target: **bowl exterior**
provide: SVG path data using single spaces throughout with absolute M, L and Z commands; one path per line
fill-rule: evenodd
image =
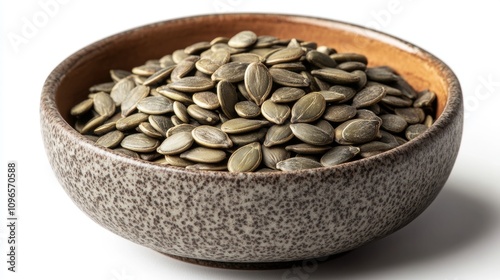
M 459 149 L 462 131 L 463 113 L 460 87 L 455 76 L 443 63 L 437 62 L 447 82 L 448 98 L 444 111 L 431 129 L 413 141 L 384 154 L 334 167 L 283 173 L 254 173 L 196 172 L 173 167 L 167 167 L 130 158 L 99 147 L 79 134 L 62 118 L 56 103 L 55 91 L 65 75 L 86 52 L 76 54 L 60 65 L 47 80 L 42 93 L 40 112 L 43 141 L 50 163 L 61 185 L 77 206 L 97 223 L 120 236 L 160 252 L 183 257 L 226 262 L 277 262 L 315 258 L 343 252 L 356 248 L 370 241 L 386 236 L 413 220 L 433 201 L 445 183 L 452 169 Z

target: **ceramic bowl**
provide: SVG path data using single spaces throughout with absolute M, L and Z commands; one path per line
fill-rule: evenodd
M 434 200 L 447 180 L 455 161 L 461 141 L 463 118 L 462 92 L 457 78 L 447 65 L 425 50 L 392 36 L 358 26 L 332 20 L 292 15 L 262 14 L 221 14 L 182 18 L 151 24 L 116 34 L 87 46 L 70 56 L 58 65 L 46 80 L 41 98 L 41 125 L 45 148 L 51 165 L 60 183 L 74 203 L 94 221 L 118 235 L 159 252 L 188 261 L 218 266 L 257 267 L 264 264 L 277 264 L 333 255 L 348 251 L 390 234 L 411 222 Z M 437 120 L 426 132 L 409 142 L 385 153 L 337 166 L 292 172 L 254 173 L 237 173 L 184 170 L 135 159 L 98 146 L 73 129 L 70 108 L 86 97 L 90 85 L 108 81 L 109 69 L 128 69 L 198 41 L 209 40 L 218 36 L 231 36 L 242 30 L 251 30 L 260 35 L 272 35 L 282 38 L 297 38 L 333 47 L 340 52 L 359 52 L 369 57 L 369 66 L 388 65 L 394 68 L 418 90 L 430 89 L 437 94 Z

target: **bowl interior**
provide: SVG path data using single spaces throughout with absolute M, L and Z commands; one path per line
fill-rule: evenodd
M 162 22 L 123 32 L 100 41 L 81 50 L 70 62 L 64 73 L 60 73 L 62 77 L 60 84 L 55 93 L 56 106 L 66 122 L 74 124 L 69 112 L 74 105 L 86 98 L 90 86 L 98 83 L 110 81 L 109 69 L 128 69 L 143 64 L 146 60 L 158 58 L 196 42 L 210 40 L 218 36 L 231 36 L 243 30 L 252 30 L 258 35 L 272 35 L 283 39 L 294 38 L 311 41 L 334 48 L 339 52 L 357 52 L 367 55 L 370 66 L 387 65 L 395 69 L 417 90 L 430 89 L 437 94 L 437 117 L 443 112 L 448 98 L 448 82 L 442 71 L 442 66 L 433 59 L 431 55 L 412 45 L 387 35 L 349 24 L 322 19 L 287 15 L 249 14 L 225 14 L 193 17 Z

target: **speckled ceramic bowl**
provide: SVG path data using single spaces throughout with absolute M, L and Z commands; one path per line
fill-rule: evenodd
M 230 263 L 239 267 L 256 267 L 263 263 L 274 264 L 333 255 L 348 251 L 396 231 L 417 217 L 435 198 L 445 183 L 453 167 L 461 141 L 463 114 L 461 89 L 456 76 L 442 61 L 418 47 L 388 35 L 337 21 L 299 16 L 258 14 L 227 14 L 191 17 L 156 23 L 120 33 L 87 46 L 64 60 L 47 78 L 41 98 L 41 123 L 44 142 L 50 163 L 61 185 L 76 205 L 98 224 L 127 239 L 166 254 L 199 263 L 224 266 Z M 71 107 L 86 97 L 90 85 L 108 80 L 109 69 L 129 69 L 151 58 L 156 58 L 197 41 L 209 40 L 217 36 L 231 36 L 242 30 L 252 30 L 258 34 L 273 35 L 282 38 L 298 38 L 333 47 L 339 51 L 359 52 L 368 56 L 370 65 L 391 65 L 418 90 L 429 88 L 438 94 L 438 118 L 434 125 L 423 134 L 406 144 L 377 156 L 333 167 L 282 173 L 241 173 L 190 171 L 134 159 L 97 146 L 74 130 L 69 112 Z

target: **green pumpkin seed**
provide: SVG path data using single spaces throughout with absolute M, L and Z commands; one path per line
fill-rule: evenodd
M 337 64 L 331 57 L 325 54 L 315 50 L 314 50 L 307 52 L 306 58 L 308 62 L 315 66 L 319 68 L 334 68 L 338 65 Z
M 160 143 L 158 140 L 148 136 L 142 133 L 134 133 L 136 134 L 131 134 L 123 138 L 123 139 L 120 143 L 122 147 L 135 152 L 144 153 L 148 153 L 156 150 Z
M 340 144 L 345 144 L 349 145 L 354 144 L 362 144 L 371 141 L 376 138 L 379 134 L 379 128 L 381 123 L 376 120 L 357 119 L 353 119 L 345 122 L 338 126 L 335 130 L 335 141 Z
M 325 111 L 323 117 L 325 119 L 332 122 L 342 122 L 346 121 L 355 117 L 357 112 L 355 107 L 348 105 L 337 105 L 333 106 L 329 106 Z
M 342 63 L 351 61 L 355 61 L 360 62 L 365 64 L 369 64 L 368 63 L 367 57 L 361 54 L 355 53 L 335 53 L 330 55 L 330 57 L 336 62 L 339 64 Z
M 168 118 L 164 116 L 160 116 L 150 115 L 148 118 L 148 122 L 150 123 L 152 127 L 162 135 L 165 136 L 167 131 L 172 127 L 174 126 L 170 118 Z
M 137 106 L 138 103 L 149 94 L 150 90 L 150 88 L 146 86 L 141 85 L 137 85 L 139 86 L 134 87 L 123 101 L 121 104 L 121 108 L 122 116 L 126 117 L 136 110 Z
M 376 82 L 385 83 L 389 83 L 396 82 L 397 80 L 397 76 L 393 72 L 389 71 L 385 68 L 381 67 L 375 67 L 373 68 L 367 68 L 365 72 L 368 78 L 369 79 Z
M 262 160 L 262 152 L 260 143 L 256 142 L 253 142 L 237 149 L 235 152 L 233 152 L 228 161 L 228 168 L 229 172 L 251 172 L 258 168 Z
M 192 104 L 187 107 L 187 112 L 190 116 L 201 124 L 208 124 L 213 125 L 220 121 L 218 114 L 215 113 L 209 110 L 204 109 L 200 107 L 197 105 Z
M 232 134 L 236 134 L 248 132 L 259 129 L 260 128 L 266 125 L 268 125 L 269 121 L 251 119 L 239 118 L 235 118 L 227 121 L 221 125 L 221 130 L 227 133 Z
M 279 162 L 276 164 L 276 168 L 283 171 L 294 171 L 308 169 L 317 168 L 322 167 L 321 163 L 311 159 L 302 157 L 294 157 Z
M 405 132 L 405 135 L 408 140 L 411 140 L 415 138 L 426 131 L 428 127 L 423 124 L 414 124 L 409 126 L 408 126 Z
M 290 158 L 291 154 L 290 152 L 286 150 L 282 147 L 267 147 L 263 146 L 262 149 L 262 161 L 264 165 L 272 169 L 276 169 L 276 164 L 279 162 L 287 159 Z
M 256 54 L 248 53 L 240 53 L 238 54 L 234 54 L 230 56 L 230 60 L 233 62 L 253 63 L 263 62 L 263 58 L 260 56 Z
M 283 69 L 280 69 L 273 68 L 269 69 L 269 73 L 270 73 L 274 82 L 280 85 L 292 87 L 307 87 L 309 86 L 311 81 L 307 78 L 297 73 Z
M 360 80 L 359 76 L 353 74 L 339 69 L 331 68 L 321 68 L 323 69 L 312 70 L 311 73 L 314 76 L 319 77 L 319 78 L 332 83 L 344 85 L 345 84 L 354 84 L 359 82 Z
M 113 69 L 109 71 L 110 75 L 113 81 L 117 82 L 128 77 L 132 75 L 133 74 L 129 71 L 120 69 Z
M 165 139 L 157 149 L 157 152 L 164 155 L 176 155 L 181 153 L 187 150 L 191 147 L 194 142 L 194 140 L 190 132 L 180 132 L 170 136 Z
M 304 123 L 295 123 L 290 125 L 290 128 L 295 136 L 302 141 L 308 144 L 321 146 L 329 144 L 333 142 L 333 137 L 328 133 L 324 131 L 318 127 L 310 124 Z
M 384 88 L 380 86 L 369 86 L 371 87 L 366 87 L 356 94 L 353 99 L 352 104 L 355 108 L 361 108 L 370 106 L 377 103 L 385 97 L 385 88 Z
M 141 112 L 152 115 L 159 115 L 173 112 L 173 104 L 171 100 L 165 97 L 160 95 L 161 96 L 149 96 L 142 99 L 137 103 L 137 109 Z
M 337 66 L 336 68 L 344 71 L 351 72 L 357 70 L 365 71 L 367 67 L 366 64 L 360 62 L 354 61 L 348 61 L 350 62 L 345 62 L 338 65 Z
M 101 91 L 109 93 L 111 92 L 113 87 L 115 86 L 115 82 L 104 82 L 106 83 L 102 83 L 94 85 L 89 88 L 89 92 L 99 92 Z
M 174 113 L 182 122 L 187 123 L 190 121 L 189 116 L 188 112 L 187 114 L 187 109 L 185 105 L 177 101 L 174 101 L 173 106 L 173 111 Z
M 360 148 L 352 146 L 338 146 L 331 149 L 322 156 L 320 162 L 323 166 L 333 166 L 350 161 L 353 158 L 360 153 Z
M 286 150 L 292 152 L 300 154 L 308 154 L 306 155 L 313 154 L 323 154 L 327 151 L 331 149 L 333 147 L 326 145 L 321 145 L 321 146 L 304 143 L 300 143 L 300 144 L 289 145 L 285 147 Z
M 213 88 L 215 84 L 211 79 L 203 77 L 189 76 L 182 78 L 179 80 L 166 85 L 170 88 L 178 91 L 192 93 L 201 91 L 205 91 Z
M 254 32 L 246 30 L 238 33 L 232 37 L 231 37 L 227 43 L 229 47 L 236 48 L 246 48 L 251 46 L 257 42 L 257 36 Z
M 195 163 L 189 160 L 181 158 L 180 156 L 172 155 L 165 155 L 163 164 L 168 165 L 179 167 L 185 167 L 193 165 Z
M 202 125 L 195 128 L 191 131 L 192 136 L 197 143 L 202 146 L 210 148 L 229 148 L 233 146 L 232 142 L 228 135 L 220 129 L 215 127 L 204 125 Z
M 262 105 L 261 108 L 261 112 L 264 117 L 271 122 L 272 122 L 276 124 L 282 124 L 287 120 L 290 115 L 291 110 L 289 106 L 281 104 L 277 104 L 275 103 L 270 100 L 266 100 Z
M 163 81 L 169 77 L 169 76 L 176 67 L 175 65 L 172 65 L 168 66 L 159 70 L 152 75 L 147 78 L 143 83 L 144 86 L 147 86 L 159 83 Z
M 189 160 L 194 162 L 201 163 L 217 163 L 223 161 L 226 157 L 226 153 L 223 151 L 209 148 L 201 147 L 198 147 L 191 149 L 180 154 L 180 158 Z
M 198 92 L 194 94 L 193 93 L 192 99 L 195 104 L 204 109 L 210 110 L 214 110 L 218 108 L 219 108 L 220 105 L 217 94 L 214 93 L 209 91 L 204 91 L 202 92 Z
M 132 157 L 133 158 L 139 159 L 140 158 L 139 154 L 135 152 L 124 148 L 121 147 L 113 149 L 115 152 Z
M 191 124 L 182 124 L 174 126 L 173 126 L 167 130 L 165 134 L 167 138 L 172 136 L 173 135 L 182 132 L 187 132 L 191 133 L 195 126 Z
M 397 133 L 399 133 L 405 130 L 407 126 L 408 125 L 406 121 L 403 117 L 393 114 L 384 114 L 379 116 L 382 121 L 382 128 L 390 132 Z
M 395 114 L 400 116 L 405 119 L 405 121 L 409 124 L 413 124 L 422 123 L 425 119 L 425 112 L 420 108 L 398 108 L 394 110 Z
M 149 122 L 141 122 L 138 127 L 138 131 L 143 133 L 148 136 L 161 139 L 161 138 L 165 137 L 165 134 L 162 134 L 155 129 Z
M 305 95 L 305 91 L 303 89 L 291 87 L 281 87 L 274 91 L 274 92 L 271 97 L 271 101 L 275 102 L 276 103 L 285 103 L 294 102 L 298 100 Z
M 253 102 L 251 101 L 242 101 L 237 103 L 233 106 L 238 116 L 244 118 L 254 118 L 260 115 L 261 113 L 261 108 Z
M 210 48 L 211 46 L 210 42 L 204 41 L 200 41 L 202 42 L 197 42 L 188 46 L 185 49 L 184 47 L 184 52 L 191 55 L 196 54 L 198 54 Z
M 436 94 L 433 92 L 429 90 L 425 90 L 421 92 L 418 95 L 417 99 L 414 101 L 413 106 L 416 107 L 422 108 L 423 107 L 430 107 L 436 98 Z
M 235 105 L 238 101 L 238 96 L 235 87 L 229 82 L 224 80 L 218 82 L 217 87 L 217 94 L 218 102 L 224 114 L 230 119 L 239 117 L 235 109 Z
M 96 142 L 97 145 L 108 148 L 113 148 L 117 146 L 118 146 L 125 136 L 124 135 L 121 131 L 115 130 L 114 130 L 100 137 L 99 138 Z
M 271 90 L 273 84 L 273 80 L 269 71 L 265 65 L 259 62 L 257 63 L 251 63 L 248 67 L 245 72 L 244 78 L 245 88 L 249 96 L 256 104 L 260 106 L 267 98 Z
M 178 101 L 185 104 L 189 104 L 193 103 L 193 101 L 191 97 L 185 93 L 181 92 L 178 91 L 170 88 L 166 85 L 167 86 L 163 86 L 156 88 L 156 92 L 174 101 Z
M 243 81 L 245 76 L 246 70 L 250 63 L 240 62 L 230 62 L 220 66 L 212 75 L 211 78 L 214 81 L 218 81 L 225 80 L 232 83 L 235 83 Z
M 147 120 L 149 116 L 147 114 L 139 112 L 120 119 L 116 122 L 116 129 L 121 130 L 119 131 L 124 131 L 136 128 L 139 124 Z
M 325 110 L 326 106 L 326 102 L 324 98 L 320 93 L 316 92 L 312 92 L 300 98 L 293 106 L 291 110 L 291 122 L 296 123 L 300 122 L 307 123 L 312 122 L 320 118 L 323 114 Z
M 71 110 L 70 113 L 72 116 L 79 116 L 84 114 L 88 112 L 93 108 L 94 104 L 94 99 L 90 98 L 88 98 L 74 106 Z
M 304 50 L 300 47 L 288 47 L 277 51 L 273 53 L 267 57 L 266 62 L 267 65 L 271 65 L 281 63 L 293 61 L 295 61 L 301 58 L 304 54 Z
M 225 171 L 229 168 L 227 168 L 227 164 L 226 162 L 222 162 L 220 163 L 211 163 L 213 164 L 207 163 L 199 163 L 193 164 L 186 166 L 186 169 L 198 170 L 213 171 Z
M 247 132 L 249 133 L 237 134 L 230 134 L 229 137 L 233 143 L 233 144 L 237 146 L 241 146 L 246 145 L 253 142 L 262 142 L 265 137 L 267 132 L 267 128 L 262 128 L 260 129 L 255 131 Z

